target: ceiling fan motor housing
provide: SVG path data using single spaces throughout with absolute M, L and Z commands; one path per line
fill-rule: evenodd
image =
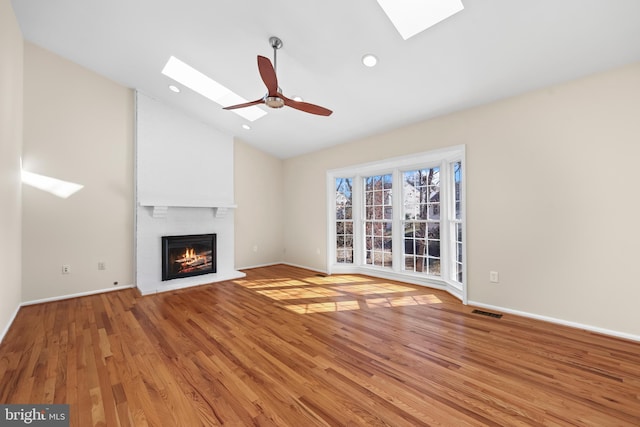
M 283 99 L 275 96 L 267 96 L 265 99 L 265 104 L 270 107 L 273 108 L 282 108 L 285 104 Z

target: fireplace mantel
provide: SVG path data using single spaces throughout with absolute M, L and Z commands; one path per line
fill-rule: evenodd
M 230 209 L 234 209 L 238 206 L 232 203 L 199 201 L 184 201 L 150 200 L 141 200 L 139 204 L 143 207 L 147 207 L 151 208 L 153 218 L 165 218 L 170 207 L 171 208 L 207 208 L 211 209 L 215 218 L 224 218 Z

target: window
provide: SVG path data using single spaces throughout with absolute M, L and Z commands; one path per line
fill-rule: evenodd
M 451 148 L 328 171 L 327 189 L 329 211 L 328 238 L 331 242 L 328 271 L 372 274 L 410 282 L 441 285 L 464 301 L 465 284 L 464 149 L 464 145 Z
M 392 267 L 392 232 L 393 226 L 392 222 L 393 218 L 392 197 L 392 174 L 364 177 L 364 207 L 365 217 L 364 221 L 365 229 L 365 264 L 386 267 Z
M 352 197 L 353 178 L 335 178 L 335 184 L 336 188 L 335 193 L 335 216 L 336 238 L 336 263 L 353 263 L 353 224 Z
M 440 277 L 440 168 L 434 167 L 403 172 L 403 231 L 404 235 L 403 254 L 404 260 L 403 267 L 405 271 L 424 272 Z
M 455 251 L 454 266 L 451 279 L 462 284 L 463 280 L 463 226 L 461 209 L 462 203 L 461 199 L 462 165 L 459 160 L 458 162 L 451 163 L 450 168 L 452 170 L 453 180 L 453 198 L 454 206 L 452 210 L 452 217 L 450 221 L 452 225 L 455 244 Z

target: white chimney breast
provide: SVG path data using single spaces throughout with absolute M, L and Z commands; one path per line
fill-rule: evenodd
M 220 132 L 213 128 L 138 92 L 136 98 L 136 282 L 142 294 L 146 294 L 243 277 L 244 274 L 235 270 L 234 250 L 233 153 L 233 138 Z M 217 233 L 217 273 L 167 281 L 161 281 L 161 236 L 166 235 L 202 234 Z

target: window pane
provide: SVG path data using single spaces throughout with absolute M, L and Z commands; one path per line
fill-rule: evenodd
M 345 234 L 353 235 L 353 222 L 345 222 L 344 226 Z
M 440 259 L 438 258 L 428 258 L 428 265 L 429 273 L 433 275 L 440 275 Z
M 436 257 L 439 258 L 440 256 L 440 241 L 438 240 L 429 240 L 428 243 L 428 255 L 432 257 Z
M 387 220 L 392 220 L 393 218 L 393 216 L 392 207 L 388 206 L 387 205 L 384 209 L 384 219 Z

